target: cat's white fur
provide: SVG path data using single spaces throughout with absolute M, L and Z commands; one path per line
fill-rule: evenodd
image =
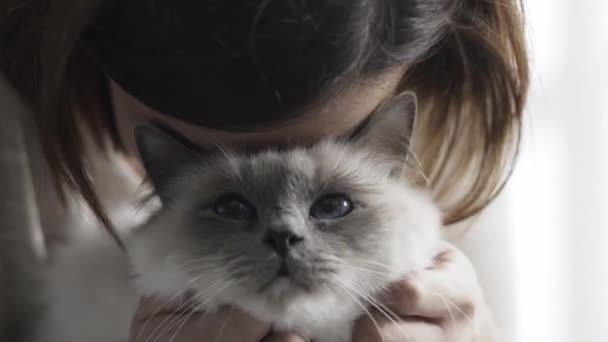
M 205 304 L 207 308 L 213 309 L 224 303 L 235 304 L 263 321 L 271 322 L 276 329 L 290 331 L 297 331 L 306 336 L 312 336 L 316 342 L 349 342 L 352 324 L 357 317 L 365 313 L 361 304 L 369 307 L 369 303 L 362 300 L 358 303 L 354 301 L 351 294 L 343 294 L 310 296 L 284 307 L 272 307 L 260 297 L 245 296 L 241 293 L 229 289 L 218 294 Z M 380 190 L 387 198 L 387 211 L 388 215 L 394 215 L 404 219 L 394 223 L 400 226 L 390 227 L 395 236 L 390 242 L 394 245 L 385 247 L 393 254 L 389 257 L 393 281 L 398 281 L 408 272 L 421 269 L 431 264 L 440 236 L 440 215 L 430 196 L 426 192 L 407 188 L 401 182 L 396 181 L 388 183 Z M 163 233 L 167 230 L 162 225 L 175 219 L 168 217 L 166 222 L 161 220 L 156 227 L 148 227 L 146 236 L 136 239 L 130 244 L 133 265 L 141 276 L 136 278 L 137 288 L 147 294 L 152 294 L 162 297 L 170 297 L 184 290 L 184 284 L 190 280 L 187 274 L 181 273 L 179 265 L 172 265 L 170 259 L 164 257 L 165 265 L 159 265 L 159 250 L 150 246 L 158 246 L 158 241 L 170 241 Z M 415 211 L 408 215 L 403 214 L 404 210 Z M 156 230 L 160 235 L 153 234 Z
M 155 251 L 149 248 L 149 240 L 153 235 L 133 240 L 128 244 L 133 263 L 141 275 L 134 284 L 130 280 L 131 271 L 129 258 L 116 247 L 100 230 L 100 234 L 81 236 L 69 246 L 58 251 L 54 264 L 49 274 L 47 293 L 49 308 L 37 332 L 37 341 L 54 342 L 124 342 L 128 340 L 129 326 L 141 294 L 158 294 L 170 297 L 183 290 L 184 283 L 188 281 L 188 277 L 170 264 L 158 265 L 155 258 L 148 257 Z M 318 342 L 335 342 L 344 340 L 355 318 L 364 311 L 349 298 L 335 297 L 335 301 L 328 301 L 325 296 L 323 302 L 312 300 L 302 302 L 286 311 L 274 311 L 252 298 L 239 298 L 241 307 L 262 319 L 273 322 L 276 328 L 295 329 L 317 337 Z M 393 248 L 397 253 L 391 258 L 405 260 L 402 270 L 395 270 L 395 280 L 406 270 L 427 265 L 438 240 L 438 230 L 431 226 L 438 227 L 439 217 L 437 210 L 427 195 L 416 191 L 404 193 L 403 188 L 397 191 L 396 187 L 383 189 L 395 197 L 394 203 L 416 201 L 417 214 L 411 216 L 411 222 L 401 222 L 416 232 L 407 245 L 419 250 Z M 211 307 L 228 300 L 235 294 L 225 293 L 223 297 L 218 297 L 216 302 L 207 304 Z M 404 210 L 400 206 L 391 210 Z M 170 269 L 176 273 L 167 274 Z M 404 242 L 396 239 L 395 243 Z

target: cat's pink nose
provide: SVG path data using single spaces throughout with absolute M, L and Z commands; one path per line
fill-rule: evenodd
M 264 244 L 271 248 L 281 257 L 285 257 L 291 248 L 305 239 L 289 230 L 268 230 L 265 234 L 262 240 Z

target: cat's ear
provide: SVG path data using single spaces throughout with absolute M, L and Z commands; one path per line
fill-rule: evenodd
M 372 114 L 368 120 L 351 138 L 366 148 L 370 148 L 381 153 L 402 159 L 407 158 L 415 122 L 417 109 L 417 100 L 415 94 L 411 92 L 405 92 L 383 104 Z
M 138 126 L 134 131 L 137 148 L 147 175 L 161 200 L 164 204 L 168 200 L 171 184 L 175 179 L 180 171 L 185 166 L 200 157 L 200 153 L 192 148 L 187 146 L 176 138 L 158 128 L 147 126 Z

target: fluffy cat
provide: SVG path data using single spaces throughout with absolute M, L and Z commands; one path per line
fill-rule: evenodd
M 440 215 L 429 194 L 407 183 L 405 159 L 415 111 L 415 96 L 404 94 L 378 110 L 367 123 L 347 138 L 332 139 L 310 146 L 251 153 L 222 149 L 203 151 L 191 148 L 158 129 L 142 127 L 136 130 L 137 143 L 144 165 L 163 206 L 126 238 L 128 258 L 103 246 L 82 245 L 68 253 L 50 279 L 49 310 L 40 330 L 41 341 L 127 341 L 129 321 L 140 295 L 152 295 L 170 298 L 188 289 L 199 307 L 212 310 L 224 304 L 236 306 L 281 330 L 294 331 L 317 342 L 348 342 L 353 321 L 364 313 L 369 301 L 407 273 L 429 266 L 440 237 Z M 106 296 L 103 301 L 85 297 L 94 287 Z

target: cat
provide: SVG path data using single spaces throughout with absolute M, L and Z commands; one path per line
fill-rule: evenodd
M 158 128 L 138 127 L 135 133 L 139 152 L 148 176 L 162 205 L 147 221 L 132 231 L 125 239 L 128 257 L 88 246 L 68 254 L 69 266 L 51 276 L 53 285 L 49 293 L 49 310 L 39 330 L 40 341 L 127 341 L 129 321 L 141 294 L 170 298 L 187 290 L 200 308 L 212 311 L 223 305 L 235 306 L 272 325 L 275 330 L 293 331 L 315 342 L 349 342 L 353 323 L 389 285 L 409 273 L 430 266 L 440 238 L 440 212 L 427 191 L 409 182 L 406 158 L 416 110 L 416 97 L 407 92 L 379 108 L 366 123 L 347 137 L 331 138 L 313 145 L 252 152 L 223 148 L 196 149 Z M 99 274 L 103 273 L 106 298 L 99 303 L 83 294 L 100 285 Z

